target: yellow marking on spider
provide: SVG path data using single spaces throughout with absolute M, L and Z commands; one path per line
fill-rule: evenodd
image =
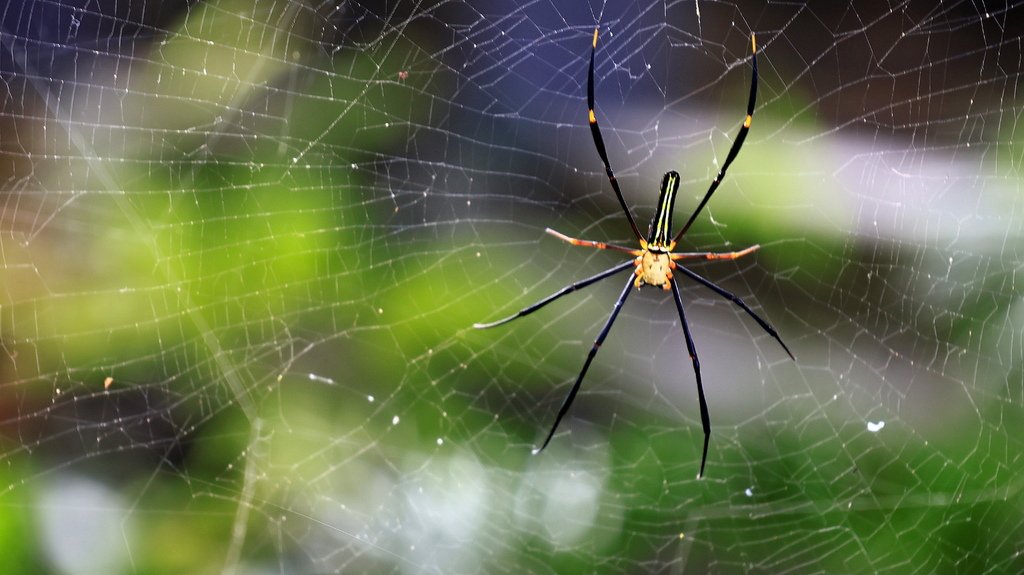
M 743 123 L 744 128 L 749 128 L 751 124 L 752 120 L 752 116 L 751 115 L 747 115 Z
M 594 33 L 593 36 L 592 47 L 596 49 L 596 48 L 598 37 L 599 28 L 595 27 Z
M 756 38 L 754 33 L 751 34 L 752 49 L 752 53 L 756 53 Z
M 670 227 L 672 209 L 679 183 L 679 177 L 676 172 L 672 171 L 667 173 L 664 177 L 662 185 L 661 203 L 656 214 L 655 221 L 651 224 L 654 228 L 655 232 L 652 238 L 654 244 L 660 247 L 664 248 L 669 241 L 669 237 L 671 233 Z
M 593 109 L 590 109 L 588 113 L 588 117 L 590 125 L 591 124 L 596 124 L 597 120 Z

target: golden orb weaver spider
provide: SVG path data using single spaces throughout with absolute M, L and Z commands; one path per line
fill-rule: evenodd
M 589 125 L 596 149 L 603 163 L 609 180 L 634 235 L 639 242 L 639 249 L 608 243 L 572 238 L 549 228 L 545 232 L 572 245 L 626 253 L 634 258 L 588 278 L 576 282 L 506 318 L 494 322 L 473 324 L 475 328 L 484 329 L 501 325 L 534 312 L 563 296 L 633 267 L 634 271 L 615 304 L 611 314 L 595 341 L 573 386 L 564 400 L 552 427 L 540 448 L 533 450 L 534 455 L 545 449 L 569 409 L 596 354 L 609 332 L 632 288 L 647 285 L 672 291 L 695 376 L 704 435 L 702 458 L 698 478 L 703 476 L 708 451 L 711 428 L 697 353 L 686 318 L 679 288 L 673 278 L 673 271 L 677 271 L 735 304 L 757 322 L 759 326 L 779 343 L 791 359 L 796 359 L 774 329 L 738 297 L 714 283 L 676 263 L 681 260 L 731 260 L 747 255 L 759 249 L 758 244 L 736 252 L 673 252 L 674 248 L 712 196 L 741 148 L 751 124 L 755 105 L 758 79 L 755 36 L 751 33 L 752 63 L 752 80 L 745 119 L 720 170 L 702 199 L 684 226 L 672 237 L 671 233 L 674 204 L 680 181 L 678 172 L 670 171 L 663 176 L 657 208 L 646 239 L 642 236 L 626 203 L 611 167 L 595 114 L 594 91 L 594 64 L 599 29 L 595 27 L 589 66 L 587 96 Z

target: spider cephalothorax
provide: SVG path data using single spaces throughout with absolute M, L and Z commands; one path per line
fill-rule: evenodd
M 648 246 L 635 260 L 635 272 L 636 278 L 634 282 L 635 287 L 639 288 L 645 285 L 660 287 L 667 291 L 671 290 L 672 270 L 677 266 L 671 259 L 670 249 L 653 246 Z
M 793 357 L 774 329 L 735 295 L 676 262 L 682 260 L 710 260 L 735 259 L 759 250 L 758 244 L 737 252 L 674 252 L 674 248 L 692 224 L 721 182 L 729 166 L 738 154 L 751 125 L 756 98 L 757 78 L 756 42 L 753 33 L 751 39 L 753 71 L 746 116 L 721 168 L 702 199 L 686 223 L 675 235 L 671 236 L 673 208 L 680 181 L 678 172 L 670 171 L 663 176 L 657 210 L 651 223 L 649 236 L 645 239 L 641 234 L 630 211 L 625 202 L 609 161 L 594 109 L 594 65 L 598 32 L 594 29 L 588 77 L 588 120 L 594 143 L 616 197 L 639 244 L 639 249 L 603 242 L 572 238 L 549 228 L 545 232 L 571 244 L 630 254 L 634 258 L 589 278 L 576 282 L 504 319 L 484 324 L 475 324 L 475 328 L 490 328 L 529 314 L 563 296 L 633 267 L 635 276 L 626 283 L 607 321 L 595 341 L 573 386 L 563 402 L 553 426 L 536 454 L 547 446 L 575 398 L 592 361 L 611 328 L 632 288 L 647 285 L 672 291 L 696 380 L 704 438 L 702 457 L 698 477 L 703 475 L 708 450 L 711 427 L 696 351 L 686 318 L 682 300 L 677 283 L 673 278 L 673 271 L 677 271 L 737 305 L 752 318 Z

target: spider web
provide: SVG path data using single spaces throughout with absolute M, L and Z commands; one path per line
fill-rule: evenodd
M 27 0 L 0 4 L 0 182 L 0 564 L 5 572 L 737 572 L 1006 572 L 1023 570 L 1024 511 L 1021 505 L 1024 333 L 1020 120 L 1023 9 L 1006 2 L 554 2 L 204 2 Z M 648 287 L 630 298 L 548 450 L 533 457 L 625 279 L 609 279 L 511 324 L 481 332 L 471 324 L 503 317 L 570 283 L 621 262 L 621 254 L 570 246 L 542 233 L 547 226 L 574 237 L 632 243 L 586 127 L 586 69 L 593 26 L 601 27 L 596 63 L 597 111 L 616 173 L 641 226 L 651 219 L 662 173 L 673 168 L 683 174 L 675 221 L 680 225 L 706 190 L 742 121 L 750 75 L 749 34 L 758 34 L 760 94 L 749 139 L 722 186 L 679 247 L 688 251 L 762 249 L 736 261 L 695 264 L 691 268 L 740 296 L 777 328 L 798 359 L 794 363 L 744 312 L 693 282 L 680 283 L 701 362 L 713 428 L 706 477 L 695 480 L 703 440 L 693 375 L 670 295 Z

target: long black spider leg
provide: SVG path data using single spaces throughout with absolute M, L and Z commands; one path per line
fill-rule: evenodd
M 703 198 L 686 223 L 673 238 L 673 243 L 677 243 L 694 222 L 698 215 L 705 206 L 722 181 L 728 168 L 738 154 L 745 140 L 751 124 L 756 100 L 758 74 L 756 52 L 756 41 L 753 33 L 751 37 L 752 47 L 752 77 L 746 117 L 731 147 L 724 163 Z
M 571 406 L 580 388 L 583 380 L 598 350 L 607 336 L 624 303 L 633 287 L 634 280 L 631 276 L 627 281 L 626 285 L 615 304 L 612 313 L 596 339 L 572 388 L 564 400 L 552 427 L 540 448 L 533 450 L 534 455 L 543 451 L 551 440 L 561 421 Z
M 606 173 L 618 200 L 627 218 L 633 232 L 637 239 L 643 244 L 644 239 L 630 211 L 625 202 L 616 178 L 611 168 L 604 142 L 598 125 L 595 113 L 594 77 L 595 55 L 598 36 L 598 28 L 595 28 L 589 67 L 587 96 L 588 104 L 588 119 L 591 132 L 597 150 L 606 170 Z
M 787 353 L 791 359 L 795 361 L 795 358 L 789 349 L 781 339 L 776 330 L 744 303 L 739 297 L 715 284 L 709 280 L 687 269 L 684 266 L 678 265 L 675 270 L 702 284 L 726 299 L 730 300 L 741 308 L 750 316 L 771 336 L 776 340 Z
M 711 430 L 709 413 L 703 387 L 699 360 L 686 318 L 680 292 L 676 281 L 672 282 L 673 294 L 685 338 L 687 348 L 692 364 L 695 375 L 699 399 L 699 403 L 704 436 L 704 441 L 701 464 L 697 479 L 701 478 L 704 472 L 709 445 Z
M 486 329 L 500 325 L 529 314 L 537 310 L 563 296 L 590 285 L 635 265 L 633 260 L 629 260 L 593 276 L 569 285 L 549 296 L 533 304 L 506 318 L 490 323 L 476 323 L 473 327 L 477 329 Z

